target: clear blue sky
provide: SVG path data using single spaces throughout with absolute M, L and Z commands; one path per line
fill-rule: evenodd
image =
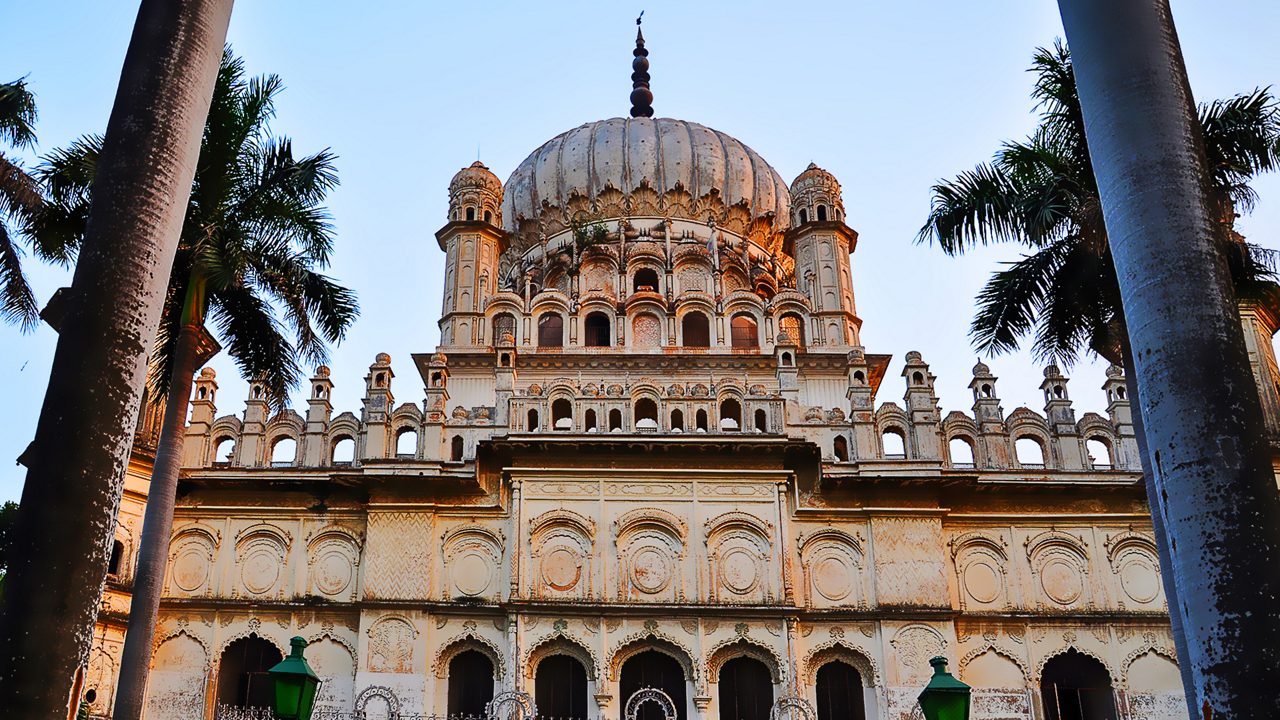
M 912 242 L 928 210 L 930 184 L 989 158 L 1001 140 L 1025 136 L 1033 124 L 1026 68 L 1033 49 L 1062 35 L 1056 3 L 1046 0 L 887 3 L 673 2 L 480 3 L 239 0 L 228 37 L 253 74 L 276 72 L 286 81 L 274 130 L 292 136 L 299 151 L 334 148 L 343 184 L 330 203 L 339 237 L 333 273 L 359 291 L 364 315 L 332 361 L 336 409 L 358 411 L 364 373 L 377 352 L 390 352 L 397 372 L 397 401 L 421 401 L 421 386 L 408 355 L 436 346 L 443 260 L 432 235 L 444 222 L 449 178 L 478 155 L 503 179 L 541 142 L 584 121 L 627 114 L 634 16 L 644 7 L 657 114 L 700 122 L 734 135 L 762 154 L 789 181 L 812 160 L 833 172 L 843 184 L 848 221 L 861 234 L 852 272 L 866 348 L 896 357 L 878 400 L 902 402 L 901 361 L 907 350 L 919 350 L 937 375 L 944 411 L 970 409 L 969 376 L 975 357 L 967 337 L 973 298 L 994 265 L 1017 254 L 1010 248 L 990 249 L 956 261 Z M 0 80 L 26 76 L 39 104 L 39 153 L 104 127 L 138 4 L 124 0 L 5 3 Z M 1224 3 L 1172 0 L 1194 91 L 1204 101 L 1280 82 L 1280 54 L 1274 49 L 1280 2 L 1255 0 Z M 27 335 L 0 325 L 0 500 L 19 497 L 24 470 L 12 463 L 34 432 L 56 338 L 47 326 Z M 1040 370 L 1025 353 L 992 360 L 1007 412 L 1022 404 L 1041 410 Z M 1258 180 L 1261 204 L 1239 227 L 1255 243 L 1280 248 L 1280 177 Z M 1101 364 L 1085 362 L 1070 371 L 1077 412 L 1103 409 Z M 245 387 L 226 357 L 218 357 L 220 414 L 242 412 Z M 27 264 L 41 300 L 69 281 L 68 272 Z

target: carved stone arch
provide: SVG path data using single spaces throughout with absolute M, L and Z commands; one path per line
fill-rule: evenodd
M 613 682 L 619 681 L 621 666 L 630 658 L 640 653 L 651 650 L 667 655 L 677 661 L 685 672 L 687 680 L 697 687 L 702 687 L 703 674 L 699 665 L 693 661 L 694 654 L 685 644 L 655 628 L 646 628 L 646 630 L 628 635 L 616 643 L 608 661 L 608 681 Z
M 1005 538 L 997 534 L 981 531 L 969 531 L 956 536 L 948 542 L 953 560 L 958 557 L 967 550 L 975 548 L 981 548 L 989 552 L 1005 562 L 1009 560 Z
M 287 552 L 292 546 L 292 535 L 287 531 L 275 525 L 261 520 L 238 531 L 235 538 L 237 548 L 252 538 L 261 537 L 269 537 L 275 540 Z
M 561 508 L 548 511 L 541 514 L 529 521 L 530 540 L 535 542 L 544 534 L 557 528 L 570 528 L 589 540 L 594 539 L 596 527 L 595 521 L 571 510 Z
M 822 543 L 835 543 L 845 545 L 857 552 L 860 557 L 864 554 L 863 539 L 860 533 L 855 535 L 835 528 L 821 528 L 809 533 L 801 533 L 798 539 L 799 541 L 798 549 L 802 556 L 811 548 Z
M 1129 529 L 1108 537 L 1104 542 L 1111 571 L 1125 596 L 1140 606 L 1149 606 L 1159 600 L 1163 591 L 1158 554 L 1153 537 Z
M 804 596 L 807 607 L 812 607 L 819 598 L 829 603 L 860 606 L 865 605 L 864 589 L 862 583 L 862 570 L 865 558 L 862 538 L 833 528 L 825 528 L 799 537 L 799 553 L 804 582 Z
M 1023 542 L 1029 560 L 1050 548 L 1063 548 L 1077 555 L 1081 561 L 1087 563 L 1088 559 L 1087 544 L 1083 537 L 1075 535 L 1054 529 L 1050 529 L 1028 538 Z
M 363 547 L 364 539 L 364 534 L 347 526 L 334 523 L 330 523 L 306 535 L 304 539 L 309 549 L 314 548 L 324 541 L 340 539 L 350 543 L 357 551 Z
M 456 656 L 467 651 L 477 651 L 489 659 L 494 668 L 495 680 L 502 680 L 506 675 L 505 653 L 496 643 L 471 629 L 446 641 L 437 652 L 432 664 L 432 670 L 436 678 L 443 679 L 448 677 L 449 665 Z
M 1113 673 L 1111 682 L 1121 684 L 1127 689 L 1129 685 L 1129 674 L 1132 664 L 1139 658 L 1148 653 L 1159 655 L 1172 662 L 1175 666 L 1179 666 L 1176 650 L 1166 645 L 1157 643 L 1151 633 L 1147 633 L 1144 643 L 1127 653 L 1122 663 L 1123 672 L 1119 680 Z
M 582 665 L 589 680 L 595 682 L 600 677 L 601 671 L 599 660 L 587 644 L 558 627 L 557 630 L 533 643 L 524 653 L 523 664 L 525 678 L 533 679 L 538 665 L 546 658 L 556 655 L 566 655 L 574 658 Z
M 340 525 L 330 524 L 306 536 L 308 583 L 308 589 L 331 597 L 343 594 L 353 586 L 358 575 L 363 539 L 359 533 Z
M 1130 529 L 1108 537 L 1104 543 L 1107 553 L 1108 561 L 1114 565 L 1118 559 L 1127 551 L 1138 550 L 1145 552 L 1154 557 L 1158 557 L 1158 551 L 1153 537 Z
M 353 668 L 358 668 L 359 664 L 358 659 L 358 652 L 354 643 L 342 637 L 331 630 L 327 629 L 307 637 L 308 646 L 321 641 L 327 639 L 343 647 L 349 654 L 351 658 Z
M 773 528 L 771 524 L 744 512 L 730 511 L 706 521 L 704 535 L 710 567 L 710 597 L 713 602 L 724 600 L 735 601 L 771 600 L 775 590 L 772 584 Z
M 417 404 L 405 402 L 398 406 L 392 411 L 391 418 L 392 422 L 396 427 L 396 433 L 404 426 L 410 426 L 416 430 L 420 425 L 423 419 L 421 409 Z
M 370 700 L 376 697 L 384 700 L 388 706 L 392 717 L 398 717 L 400 713 L 401 703 L 399 699 L 391 689 L 383 686 L 369 686 L 360 692 L 355 699 L 355 710 L 357 717 L 364 717 L 367 706 Z
M 863 687 L 877 687 L 883 684 L 879 667 L 870 654 L 863 650 L 839 640 L 832 640 L 812 648 L 802 664 L 804 685 L 816 685 L 816 674 L 823 665 L 834 660 L 845 662 L 857 670 L 863 683 Z
M 1070 607 L 1089 600 L 1090 588 L 1090 565 L 1086 542 L 1082 537 L 1052 529 L 1025 540 L 1026 553 L 1041 594 L 1057 606 Z
M 239 640 L 255 637 L 268 642 L 280 652 L 282 657 L 287 657 L 290 652 L 289 643 L 284 639 L 274 637 L 263 631 L 261 619 L 252 616 L 249 621 L 247 627 L 232 635 L 225 638 L 218 644 L 214 658 L 219 660 L 228 647 L 233 643 Z
M 1018 667 L 1022 674 L 1024 685 L 1028 682 L 1030 671 L 1025 661 L 1016 653 L 989 641 L 970 650 L 961 657 L 957 665 L 958 671 L 960 675 L 971 662 L 988 651 L 992 652 L 1011 661 Z
M 468 523 L 453 526 L 448 528 L 441 533 L 442 548 L 447 552 L 453 547 L 463 543 L 478 542 L 487 546 L 497 559 L 502 556 L 502 549 L 505 545 L 505 536 L 501 531 L 479 524 Z
M 626 702 L 623 716 L 624 720 L 637 720 L 643 707 L 650 704 L 657 704 L 665 720 L 674 720 L 678 717 L 675 705 L 671 697 L 661 689 L 648 687 L 635 692 Z
M 1106 440 L 1114 445 L 1117 441 L 1117 434 L 1114 426 L 1109 420 L 1094 412 L 1089 412 L 1084 414 L 1078 422 L 1076 428 L 1079 435 L 1084 438 L 1094 435 L 1103 436 Z
M 744 635 L 721 641 L 707 653 L 706 668 L 706 676 L 709 682 L 717 682 L 720 669 L 727 661 L 740 657 L 749 657 L 760 661 L 767 667 L 774 684 L 781 684 L 786 678 L 786 664 L 774 650 Z
M 214 661 L 214 656 L 210 651 L 209 642 L 190 631 L 189 625 L 181 621 L 176 627 L 165 631 L 156 633 L 152 642 L 152 653 L 153 657 L 163 643 L 179 636 L 184 636 L 194 641 L 202 648 L 206 659 L 205 666 L 211 666 Z M 223 644 L 216 655 L 220 656 L 229 642 Z M 268 639 L 274 646 L 274 641 Z
M 657 528 L 671 535 L 680 541 L 682 545 L 687 540 L 688 526 L 684 519 L 666 510 L 659 508 L 642 508 L 627 512 L 617 518 L 613 524 L 615 537 L 620 541 L 626 536 L 647 528 Z
M 501 570 L 505 537 L 501 531 L 477 524 L 463 524 L 446 529 L 441 535 L 442 551 L 445 567 L 445 592 L 449 593 L 451 587 L 454 595 L 468 597 L 490 597 L 499 590 L 499 574 Z
M 532 591 L 535 596 L 590 597 L 594 589 L 594 576 L 593 569 L 595 525 L 594 521 L 575 512 L 562 508 L 545 512 L 530 521 L 529 544 L 533 566 L 531 575 Z
M 1099 662 L 1107 672 L 1113 687 L 1118 684 L 1119 675 L 1114 667 L 1100 654 L 1082 645 L 1072 642 L 1068 642 L 1045 654 L 1034 664 L 1033 673 L 1029 677 L 1029 683 L 1034 686 L 1040 685 L 1044 668 L 1048 661 L 1071 650 L 1087 656 Z
M 545 289 L 533 297 L 530 313 L 536 318 L 545 312 L 555 312 L 565 316 L 569 316 L 571 305 L 567 296 L 555 289 Z
M 185 525 L 174 531 L 169 542 L 167 571 L 170 593 L 198 593 L 207 588 L 213 580 L 216 557 L 221 541 L 221 532 L 196 522 Z
M 705 536 L 705 543 L 709 546 L 713 545 L 721 536 L 737 531 L 751 534 L 763 543 L 770 544 L 773 533 L 773 525 L 767 521 L 741 511 L 729 511 L 704 522 Z

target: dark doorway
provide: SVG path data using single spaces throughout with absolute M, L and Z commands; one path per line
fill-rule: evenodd
M 560 720 L 585 720 L 587 716 L 587 679 L 585 670 L 579 660 L 566 655 L 553 655 L 542 660 L 537 666 L 535 680 L 535 703 L 540 716 Z
M 865 720 L 865 712 L 862 695 L 862 680 L 856 669 L 846 663 L 839 661 L 832 661 L 820 667 L 816 675 L 817 720 Z
M 494 692 L 493 665 L 490 659 L 477 650 L 467 650 L 455 656 L 449 663 L 447 708 L 449 715 L 463 715 L 484 716 L 485 705 L 492 700 Z
M 275 689 L 267 671 L 282 660 L 282 654 L 269 642 L 259 637 L 249 637 L 234 641 L 222 652 L 218 675 L 218 703 L 238 707 L 273 707 Z
M 721 720 L 768 720 L 773 701 L 773 684 L 767 667 L 761 661 L 748 657 L 739 657 L 728 661 L 721 667 L 718 680 L 719 688 L 719 708 Z
M 543 347 L 563 347 L 563 319 L 559 314 L 548 312 L 540 316 L 538 323 L 538 346 Z
M 608 316 L 601 312 L 594 312 L 587 315 L 584 322 L 585 346 L 590 347 L 607 347 L 612 345 L 610 327 L 611 323 Z
M 683 347 L 706 348 L 710 347 L 710 330 L 707 316 L 699 312 L 690 312 L 683 317 L 682 324 Z
M 671 656 L 656 650 L 648 650 L 632 657 L 622 664 L 620 682 L 621 710 L 625 711 L 626 703 L 634 693 L 643 688 L 652 687 L 662 690 L 671 698 L 675 705 L 678 720 L 686 720 L 686 693 L 684 672 L 679 662 Z M 646 703 L 640 710 L 637 720 L 664 720 L 661 709 L 654 703 Z
M 1110 678 L 1106 668 L 1097 660 L 1073 649 L 1051 659 L 1046 663 L 1042 674 L 1041 691 L 1046 720 L 1117 720 L 1118 715 Z

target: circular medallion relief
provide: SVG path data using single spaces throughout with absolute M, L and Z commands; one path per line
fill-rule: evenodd
M 730 550 L 722 555 L 720 566 L 721 582 L 726 588 L 735 593 L 742 594 L 749 592 L 755 587 L 759 571 L 757 558 L 746 549 L 739 548 Z
M 207 552 L 201 548 L 191 547 L 180 552 L 173 562 L 172 576 L 174 584 L 181 590 L 187 592 L 193 592 L 204 586 L 208 578 L 210 567 L 210 562 Z
M 576 586 L 580 578 L 582 561 L 577 551 L 567 546 L 559 546 L 544 555 L 542 559 L 542 573 L 543 581 L 554 590 L 561 591 L 569 590 Z
M 973 600 L 980 603 L 990 603 L 998 599 L 1001 582 L 1001 572 L 986 562 L 977 561 L 966 565 L 964 573 L 964 586 L 966 591 Z
M 637 550 L 631 559 L 631 570 L 632 582 L 635 587 L 645 593 L 657 593 L 666 587 L 670 581 L 672 568 L 670 559 L 661 549 L 654 547 L 644 547 Z
M 1065 605 L 1076 601 L 1082 593 L 1083 585 L 1079 568 L 1067 559 L 1059 557 L 1048 560 L 1041 568 L 1040 573 L 1041 585 L 1046 595 L 1054 602 Z
M 469 596 L 479 595 L 488 589 L 492 581 L 492 568 L 490 559 L 478 552 L 468 552 L 459 556 L 452 561 L 453 570 L 452 574 L 455 587 L 461 594 Z
M 351 560 L 339 550 L 333 549 L 319 555 L 314 563 L 315 581 L 317 589 L 321 592 L 328 595 L 336 595 L 346 590 L 352 580 L 353 570 Z
M 829 555 L 817 561 L 812 568 L 812 580 L 815 590 L 823 597 L 831 601 L 840 601 L 849 595 L 852 590 L 852 573 L 847 561 L 840 557 Z
M 1160 584 L 1158 572 L 1153 563 L 1143 556 L 1132 556 L 1127 561 L 1123 563 L 1119 571 L 1121 585 L 1126 594 L 1133 600 L 1140 603 L 1149 603 L 1156 599 L 1158 595 Z
M 273 548 L 259 546 L 249 550 L 241 562 L 241 576 L 244 586 L 251 594 L 263 594 L 269 592 L 275 585 L 280 575 L 280 559 Z

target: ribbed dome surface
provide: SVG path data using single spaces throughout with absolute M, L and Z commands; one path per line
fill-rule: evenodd
M 789 194 L 786 182 L 760 155 L 733 137 L 699 124 L 670 118 L 614 118 L 585 124 L 552 138 L 528 156 L 511 175 L 504 188 L 503 217 L 508 230 L 514 230 L 519 218 L 536 218 L 544 202 L 562 209 L 574 192 L 591 198 L 610 185 L 628 195 L 645 179 L 658 194 L 673 189 L 678 183 L 696 199 L 716 188 L 726 206 L 745 200 L 753 218 L 774 212 L 776 228 L 785 228 L 789 221 Z

